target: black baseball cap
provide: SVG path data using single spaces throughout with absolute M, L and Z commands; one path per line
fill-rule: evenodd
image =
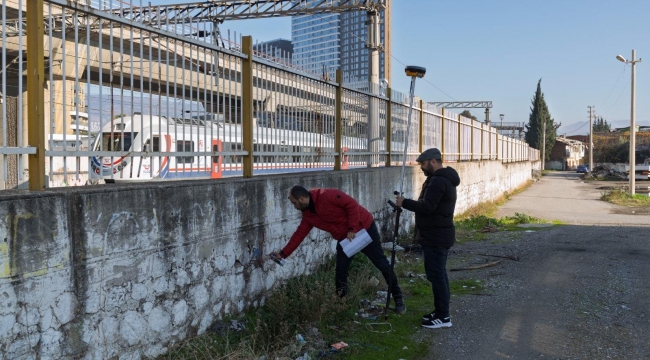
M 434 159 L 442 159 L 442 155 L 440 151 L 436 148 L 430 148 L 421 153 L 416 160 L 418 162 L 422 162 Z

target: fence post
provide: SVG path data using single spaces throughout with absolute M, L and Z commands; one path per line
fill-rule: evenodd
M 491 148 L 492 140 L 492 128 L 488 123 L 487 127 L 488 133 L 488 160 L 492 160 L 492 156 L 491 158 L 492 152 L 492 146 Z
M 462 120 L 461 122 L 462 116 L 460 115 L 458 115 L 458 162 L 461 162 L 462 158 Z
M 499 150 L 500 146 L 499 135 L 498 131 L 496 131 L 496 155 L 495 160 L 499 160 L 500 159 L 499 156 L 500 151 Z
M 27 59 L 27 75 L 28 131 L 28 142 L 30 147 L 36 147 L 36 153 L 28 155 L 29 177 L 29 190 L 41 190 L 46 187 L 45 176 L 45 143 L 44 106 L 44 43 L 43 36 L 44 32 L 43 11 L 43 0 L 27 0 L 27 53 L 31 55 Z
M 392 100 L 391 102 L 392 96 L 392 90 L 389 86 L 386 93 L 388 98 L 386 114 L 386 146 L 387 154 L 385 167 L 390 167 L 392 164 Z
M 481 139 L 481 152 L 480 159 L 478 160 L 483 160 L 483 148 L 485 141 L 483 138 L 485 136 L 483 128 L 483 123 L 479 123 L 481 124 L 481 133 L 480 131 Z
M 342 147 L 342 100 L 343 86 L 342 88 L 343 76 L 342 71 L 340 68 L 336 70 L 336 81 L 337 83 L 335 97 L 335 139 L 334 150 L 336 154 L 334 157 L 334 171 L 341 171 Z
M 441 111 L 442 118 L 441 121 L 441 148 L 442 158 L 443 162 L 444 162 L 446 158 L 445 145 L 445 108 L 442 108 Z
M 419 151 L 421 154 L 424 150 L 424 144 L 423 146 L 424 138 L 424 102 L 421 98 L 420 101 L 420 115 L 419 119 L 420 123 L 419 124 Z
M 470 129 L 470 161 L 473 161 L 474 159 L 474 137 L 475 125 L 475 121 L 472 119 L 470 119 L 471 126 Z
M 249 153 L 243 157 L 243 177 L 248 178 L 253 176 L 253 43 L 252 36 L 244 36 L 242 39 L 242 52 L 248 57 L 242 60 L 242 92 L 241 96 L 242 120 L 242 149 Z

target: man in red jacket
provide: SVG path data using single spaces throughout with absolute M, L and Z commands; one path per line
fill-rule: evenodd
M 406 309 L 400 287 L 381 246 L 380 237 L 377 227 L 370 212 L 358 204 L 352 197 L 337 189 L 313 189 L 309 191 L 301 186 L 295 186 L 290 190 L 289 199 L 297 210 L 302 211 L 302 218 L 301 222 L 285 247 L 279 252 L 274 252 L 270 254 L 274 259 L 286 258 L 291 255 L 309 233 L 313 227 L 329 232 L 335 240 L 340 241 L 346 239 L 353 241 L 356 232 L 365 228 L 373 241 L 361 250 L 381 273 L 389 286 L 395 302 L 395 312 L 404 313 Z M 337 252 L 336 257 L 335 284 L 338 294 L 342 297 L 347 294 L 347 279 L 349 267 L 352 259 L 345 254 L 339 242 L 336 247 Z

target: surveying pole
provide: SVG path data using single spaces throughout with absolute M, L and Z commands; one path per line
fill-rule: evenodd
M 400 190 L 393 193 L 402 196 L 404 188 L 405 167 L 408 148 L 409 132 L 413 107 L 415 83 L 417 78 L 423 78 L 426 72 L 425 67 L 413 66 L 407 66 L 405 70 L 406 75 L 411 77 L 410 95 L 409 104 L 409 109 L 407 121 L 406 136 L 404 143 L 404 147 L 401 172 L 400 185 Z M 399 236 L 399 221 L 402 208 L 397 206 L 393 201 L 388 200 L 388 203 L 396 214 L 392 244 L 391 259 L 391 274 L 394 274 L 395 254 L 398 236 Z M 394 281 L 391 275 L 389 279 L 386 303 L 384 318 L 387 319 L 390 302 L 392 283 Z

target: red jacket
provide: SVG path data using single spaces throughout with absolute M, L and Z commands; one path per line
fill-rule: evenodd
M 301 243 L 309 233 L 313 227 L 329 232 L 333 238 L 339 241 L 347 238 L 347 233 L 351 231 L 356 233 L 362 229 L 368 229 L 373 221 L 373 217 L 370 212 L 358 204 L 353 198 L 341 191 L 336 189 L 319 189 L 310 189 L 312 207 L 302 212 L 302 218 L 301 222 L 289 241 L 280 254 L 284 258 L 288 257 Z

